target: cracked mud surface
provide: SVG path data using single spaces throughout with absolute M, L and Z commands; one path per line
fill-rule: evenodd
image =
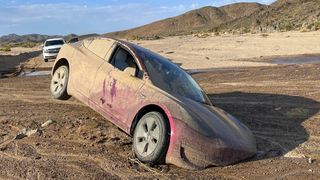
M 244 122 L 253 132 L 257 140 L 258 150 L 257 156 L 244 162 L 225 167 L 213 167 L 200 171 L 192 171 L 181 169 L 172 165 L 164 165 L 152 167 L 138 163 L 132 155 L 132 145 L 131 138 L 111 123 L 95 112 L 73 98 L 67 101 L 60 101 L 54 100 L 50 97 L 49 88 L 50 76 L 34 77 L 20 77 L 0 79 L 0 178 L 15 179 L 115 179 L 123 178 L 136 179 L 142 178 L 159 179 L 179 178 L 184 179 L 242 179 L 281 178 L 288 179 L 320 179 L 320 90 L 320 65 L 301 65 L 264 67 L 241 68 L 193 75 L 206 91 L 214 104 L 233 114 Z M 16 134 L 24 128 L 35 129 L 48 120 L 55 122 L 41 129 L 42 131 L 21 139 L 15 139 Z M 313 163 L 307 162 L 310 157 Z

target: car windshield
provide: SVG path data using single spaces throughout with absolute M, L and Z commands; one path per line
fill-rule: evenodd
M 64 41 L 62 40 L 53 40 L 51 41 L 46 41 L 45 46 L 50 46 L 59 45 L 63 45 L 64 43 Z
M 177 94 L 188 98 L 198 102 L 208 104 L 208 101 L 204 92 L 194 79 L 187 73 L 179 67 L 171 62 L 167 59 L 159 55 L 137 45 L 132 45 L 135 49 L 144 63 L 148 72 L 150 79 L 154 85 L 163 90 L 169 93 L 173 94 Z

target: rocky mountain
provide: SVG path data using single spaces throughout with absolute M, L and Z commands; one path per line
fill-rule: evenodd
M 263 8 L 259 11 L 257 11 L 248 16 L 240 18 L 222 25 L 221 29 L 226 30 L 235 30 L 255 32 L 268 32 L 281 31 L 300 30 L 305 31 L 312 30 L 316 30 L 320 29 L 320 0 L 278 0 L 272 4 Z
M 234 32 L 245 33 L 285 31 L 296 30 L 307 31 L 320 29 L 320 0 L 279 0 L 269 5 L 264 5 L 256 3 L 237 3 L 219 7 L 205 7 L 187 12 L 179 16 L 169 18 L 129 30 L 110 33 L 105 35 L 108 36 L 123 38 L 158 38 L 162 36 L 189 34 L 196 32 Z

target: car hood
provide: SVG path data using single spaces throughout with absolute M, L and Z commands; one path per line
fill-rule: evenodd
M 183 108 L 187 110 L 188 117 L 186 115 L 184 120 L 191 128 L 195 130 L 199 133 L 207 137 L 220 139 L 224 142 L 233 147 L 238 146 L 255 146 L 255 141 L 251 131 L 239 120 L 233 116 L 221 109 L 217 107 L 209 105 L 202 104 L 187 98 L 183 97 L 182 98 L 183 105 L 182 103 Z
M 51 49 L 55 49 L 60 48 L 64 45 L 55 45 L 53 46 L 46 46 L 42 48 L 47 50 Z

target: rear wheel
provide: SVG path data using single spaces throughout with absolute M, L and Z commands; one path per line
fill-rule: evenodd
M 71 98 L 70 97 L 67 92 L 67 88 L 69 76 L 69 69 L 67 66 L 63 65 L 58 68 L 57 68 L 52 77 L 50 88 L 52 96 L 56 99 L 65 100 L 69 98 Z
M 133 142 L 133 150 L 136 156 L 140 161 L 153 164 L 162 163 L 165 161 L 165 158 L 169 144 L 170 134 L 170 129 L 167 121 L 161 113 L 153 111 L 146 114 L 141 118 L 136 126 L 134 131 Z

